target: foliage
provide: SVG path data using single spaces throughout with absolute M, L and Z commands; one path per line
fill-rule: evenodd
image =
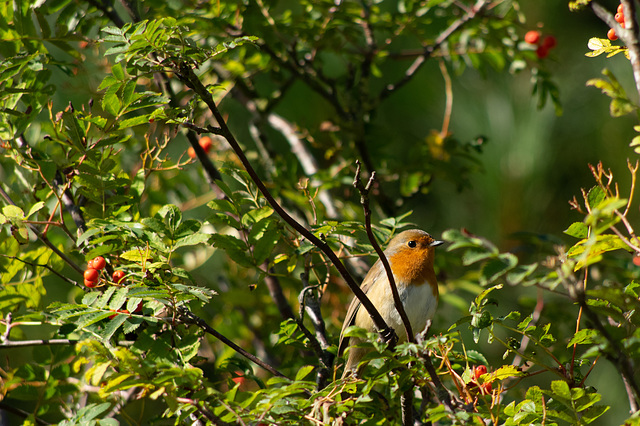
M 335 343 L 348 291 L 365 270 L 361 257 L 375 253 L 362 218 L 370 202 L 377 220 L 372 232 L 381 244 L 412 223 L 406 206 L 426 199 L 434 186 L 447 183 L 460 190 L 468 189 L 479 171 L 484 139 L 456 140 L 450 128 L 451 106 L 445 106 L 444 120 L 416 131 L 396 127 L 392 116 L 416 114 L 403 100 L 426 64 L 437 63 L 445 82 L 446 105 L 452 102 L 450 78 L 463 79 L 467 67 L 485 74 L 530 72 L 540 108 L 549 100 L 560 111 L 558 91 L 545 62 L 521 39 L 526 21 L 517 1 L 264 2 L 127 2 L 115 8 L 102 3 L 50 0 L 1 3 L 0 80 L 0 192 L 3 202 L 0 212 L 0 345 L 7 353 L 0 370 L 0 408 L 24 423 L 105 424 L 162 422 L 227 424 L 410 423 L 414 408 L 419 421 L 446 424 L 592 424 L 609 411 L 601 392 L 586 383 L 591 371 L 607 359 L 624 382 L 634 411 L 640 399 L 634 360 L 640 358 L 637 323 L 639 285 L 631 267 L 640 257 L 640 244 L 629 219 L 639 163 L 628 162 L 632 183 L 628 196 L 622 197 L 612 173 L 599 164 L 591 167 L 596 185 L 571 204 L 584 218 L 566 227 L 573 244 L 537 259 L 520 257 L 465 229 L 444 231 L 448 247 L 437 260 L 445 307 L 463 306 L 469 313 L 409 344 L 389 345 L 379 336 L 352 329 L 373 348 L 361 378 L 337 379 L 340 367 Z M 639 110 L 611 71 L 604 70 L 605 78 L 588 81 L 611 98 L 611 114 L 616 117 Z M 107 259 L 96 288 L 83 285 L 84 264 L 101 255 Z M 544 310 L 543 295 L 562 307 L 569 329 L 554 323 Z M 507 303 L 514 289 L 539 292 L 536 307 Z M 369 194 L 359 193 L 353 182 L 358 159 L 371 177 Z M 626 50 L 599 39 L 591 39 L 592 56 Z M 203 134 L 213 137 L 214 156 L 198 143 Z M 123 281 L 113 277 L 116 271 L 127 273 Z M 190 145 L 197 159 L 184 155 Z

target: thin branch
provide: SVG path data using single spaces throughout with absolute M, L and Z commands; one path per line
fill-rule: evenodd
M 176 398 L 177 403 L 178 402 L 191 405 L 201 414 L 215 425 L 218 426 L 218 425 L 223 426 L 232 425 L 235 423 L 229 423 L 224 421 L 209 410 L 202 406 L 202 402 L 198 400 L 194 400 L 190 398 L 180 397 Z M 244 424 L 244 422 L 241 423 Z
M 197 93 L 209 108 L 222 131 L 224 136 L 235 152 L 254 183 L 270 205 L 283 220 L 323 252 L 327 256 L 367 311 L 383 339 L 388 342 L 395 336 L 394 330 L 389 327 L 368 297 L 360 288 L 341 261 L 326 242 L 321 240 L 292 217 L 275 199 L 254 170 L 232 132 L 228 127 L 213 98 L 193 71 L 190 64 L 182 61 L 175 73 L 189 87 Z
M 122 19 L 117 13 L 114 9 L 113 6 L 109 6 L 104 4 L 99 0 L 87 0 L 87 2 L 95 7 L 99 10 L 103 12 L 117 27 L 122 28 L 125 23 Z
M 633 363 L 626 351 L 620 346 L 618 341 L 612 336 L 601 322 L 599 317 L 587 304 L 584 291 L 577 286 L 573 287 L 574 293 L 574 298 L 578 303 L 593 325 L 608 342 L 610 350 L 606 351 L 604 355 L 616 366 L 624 381 L 628 393 L 629 399 L 635 401 L 636 406 L 640 400 L 640 389 L 634 375 L 634 370 Z
M 28 418 L 33 421 L 39 425 L 50 425 L 50 423 L 40 419 L 33 414 L 25 411 L 10 404 L 0 401 L 0 410 L 4 410 L 26 419 Z
M 387 85 L 382 91 L 378 97 L 382 101 L 413 79 L 416 74 L 424 64 L 440 46 L 446 42 L 448 38 L 461 28 L 468 22 L 474 18 L 486 8 L 490 4 L 490 0 L 478 0 L 474 6 L 467 11 L 465 15 L 456 20 L 437 37 L 433 44 L 426 47 L 421 56 L 415 59 L 406 71 L 404 76 L 398 82 Z
M 359 162 L 357 162 L 357 168 L 353 184 L 355 188 L 359 191 L 361 198 L 360 202 L 364 210 L 365 222 L 365 227 L 367 235 L 382 264 L 386 272 L 395 307 L 401 317 L 407 337 L 407 341 L 415 343 L 415 339 L 411 324 L 406 313 L 399 295 L 393 272 L 386 256 L 376 240 L 371 227 L 371 211 L 369 207 L 369 200 L 368 196 L 371 186 L 375 180 L 375 172 L 372 172 L 369 180 L 366 186 L 363 186 L 360 180 L 361 167 Z
M 442 383 L 434 367 L 428 352 L 421 353 L 420 358 L 427 371 L 436 390 L 438 400 L 446 405 L 450 410 L 454 410 L 456 407 L 447 388 Z M 424 330 L 418 335 L 418 344 L 423 344 L 425 338 L 431 325 L 431 320 L 428 320 Z
M 77 228 L 77 234 L 78 236 L 82 234 L 86 231 L 86 225 L 84 217 L 81 210 L 76 204 L 72 194 L 68 186 L 65 186 L 60 195 L 60 199 L 71 216 Z M 53 183 L 56 190 L 58 190 L 59 186 L 63 184 L 62 179 L 62 174 L 57 170 Z
M 60 273 L 52 268 L 46 264 L 33 263 L 25 260 L 18 257 L 4 254 L 0 253 L 0 256 L 19 261 L 27 265 L 34 267 L 41 267 L 46 269 L 60 278 L 65 281 L 80 288 L 85 289 L 85 287 L 77 282 L 71 279 L 65 275 Z
M 315 335 L 312 342 L 315 341 L 319 349 L 314 348 L 322 366 L 318 370 L 316 378 L 318 389 L 323 389 L 331 376 L 331 368 L 335 359 L 335 355 L 327 350 L 330 346 L 326 334 L 326 329 L 324 320 L 322 316 L 318 299 L 315 292 L 319 286 L 310 286 L 308 282 L 308 267 L 301 275 L 301 279 L 303 283 L 304 287 L 299 296 L 300 310 L 300 316 L 298 322 L 301 327 L 303 327 L 304 314 L 306 311 L 314 326 L 315 331 Z
M 34 340 L 12 341 L 5 341 L 0 344 L 0 348 L 4 349 L 21 347 L 40 346 L 67 345 L 73 345 L 79 342 L 78 340 L 68 339 L 43 339 L 39 340 Z
M 42 234 L 35 226 L 28 224 L 27 223 L 27 227 L 51 250 L 55 253 L 70 266 L 79 273 L 83 274 L 83 269 L 79 266 L 70 258 L 64 253 L 57 248 L 54 244 L 49 241 L 47 237 Z M 0 196 L 5 199 L 6 202 L 14 206 L 17 206 L 10 197 L 4 190 L 0 185 Z
M 290 380 L 287 376 L 280 372 L 276 369 L 255 356 L 236 344 L 232 341 L 212 328 L 206 321 L 192 313 L 192 312 L 185 308 L 179 308 L 179 313 L 183 322 L 194 324 L 218 339 L 238 353 L 274 375 L 280 377 L 285 378 Z

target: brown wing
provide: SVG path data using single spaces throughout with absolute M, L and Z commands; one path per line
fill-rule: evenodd
M 344 334 L 346 330 L 349 326 L 354 325 L 355 319 L 361 305 L 360 300 L 354 296 L 348 308 L 342 328 L 338 348 L 338 356 L 341 356 L 349 344 L 349 337 L 345 337 Z M 366 276 L 360 289 L 366 294 L 368 293 L 372 285 L 376 280 L 376 275 L 377 275 L 385 271 L 383 271 L 382 263 L 378 260 L 369 271 Z

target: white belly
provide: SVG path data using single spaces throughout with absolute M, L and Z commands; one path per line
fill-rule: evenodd
M 423 331 L 428 320 L 434 316 L 438 301 L 430 285 L 427 283 L 419 286 L 410 286 L 407 288 L 399 289 L 399 295 L 412 327 L 414 336 Z M 399 338 L 400 342 L 406 341 L 406 334 L 402 320 L 392 301 L 393 308 L 381 313 L 389 326 L 394 328 Z M 388 299 L 393 301 L 391 291 L 387 285 Z

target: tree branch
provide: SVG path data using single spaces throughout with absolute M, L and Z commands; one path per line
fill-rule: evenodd
M 597 2 L 591 1 L 589 4 L 595 15 L 609 26 L 615 30 L 616 34 L 628 48 L 629 57 L 633 72 L 637 94 L 640 98 L 640 44 L 637 33 L 638 23 L 636 17 L 635 2 L 631 0 L 619 0 L 624 7 L 625 29 L 615 20 L 613 15 Z
M 412 80 L 415 75 L 424 64 L 441 45 L 452 35 L 480 13 L 490 4 L 490 0 L 478 0 L 475 5 L 468 10 L 467 13 L 454 22 L 437 37 L 433 44 L 426 47 L 421 56 L 415 59 L 406 71 L 404 76 L 398 82 L 387 85 L 381 92 L 379 96 L 379 101 L 383 100 Z
M 377 242 L 371 228 L 371 211 L 369 207 L 369 200 L 368 196 L 371 186 L 375 180 L 375 172 L 372 172 L 369 180 L 366 186 L 363 186 L 360 180 L 360 174 L 361 170 L 360 163 L 356 162 L 357 168 L 353 184 L 355 188 L 359 191 L 361 198 L 361 202 L 364 212 L 366 233 L 380 260 L 383 265 L 386 272 L 395 307 L 401 317 L 407 337 L 407 341 L 415 343 L 415 339 L 411 324 L 406 313 L 398 292 L 395 278 L 387 258 L 383 251 Z
M 189 87 L 197 93 L 206 104 L 213 115 L 225 138 L 233 149 L 256 186 L 276 213 L 288 224 L 322 251 L 329 259 L 370 315 L 376 327 L 385 341 L 390 341 L 396 333 L 386 323 L 373 304 L 360 288 L 341 261 L 325 241 L 321 240 L 297 221 L 291 217 L 275 199 L 255 171 L 245 155 L 243 150 L 228 127 L 213 98 L 193 71 L 192 66 L 186 62 L 181 62 L 176 70 L 176 75 Z
M 212 335 L 243 356 L 274 375 L 280 377 L 285 378 L 290 380 L 287 376 L 280 372 L 276 369 L 255 356 L 233 342 L 207 324 L 207 322 L 194 314 L 186 308 L 180 307 L 178 312 L 183 323 L 195 324 L 206 332 Z
M 64 253 L 57 248 L 54 244 L 49 241 L 47 237 L 40 232 L 36 227 L 28 223 L 27 226 L 41 241 L 44 244 L 51 250 L 55 253 L 70 266 L 79 273 L 82 274 L 84 273 L 83 269 L 79 266 L 70 258 Z M 6 202 L 16 207 L 16 205 L 8 194 L 4 190 L 0 185 L 0 196 L 5 199 Z

